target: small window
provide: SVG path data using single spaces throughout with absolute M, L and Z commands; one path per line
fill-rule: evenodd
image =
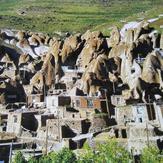
M 135 73 L 135 69 L 131 69 L 131 72 L 132 74 Z
M 52 106 L 55 106 L 55 101 L 56 100 L 52 99 Z
M 142 123 L 143 122 L 142 118 L 139 118 L 139 122 Z
M 32 96 L 32 100 L 35 100 L 35 96 Z
M 76 106 L 79 107 L 80 107 L 80 100 L 76 100 Z
M 117 104 L 120 104 L 120 99 L 121 98 L 117 97 Z
M 121 130 L 122 138 L 127 138 L 127 134 L 126 129 L 123 129 Z
M 13 116 L 14 120 L 14 123 L 17 123 L 17 119 L 18 120 L 16 115 Z
M 143 108 L 139 107 L 137 109 L 137 114 L 143 114 Z
M 88 117 L 92 114 L 90 112 L 86 112 L 86 116 Z
M 93 108 L 93 101 L 94 100 L 90 99 L 88 100 L 87 101 L 87 107 L 89 108 Z

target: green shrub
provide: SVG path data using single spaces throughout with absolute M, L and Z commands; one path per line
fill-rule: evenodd
M 98 144 L 96 145 L 96 149 L 94 150 L 90 148 L 86 147 L 86 152 L 79 158 L 78 162 L 81 163 L 97 163 L 101 162 L 114 163 L 126 163 L 130 161 L 130 155 L 128 151 L 127 153 L 127 150 L 120 146 L 118 144 L 114 139 L 109 139 L 108 142 L 107 142 L 103 144 Z
M 27 162 L 24 157 L 23 155 L 20 151 L 18 152 L 17 152 L 14 158 L 13 163 L 26 163 Z
M 157 147 L 155 146 L 151 146 L 144 148 L 142 152 L 141 161 L 143 163 L 162 163 L 163 161 L 163 157 L 159 157 L 159 151 Z

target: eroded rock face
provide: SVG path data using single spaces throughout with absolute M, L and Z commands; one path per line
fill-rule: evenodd
M 77 63 L 76 64 L 84 69 L 87 68 L 88 64 L 94 59 L 98 57 L 98 55 L 99 55 L 106 52 L 108 49 L 106 39 L 104 39 L 101 35 L 101 33 L 96 32 L 98 33 L 93 32 L 95 33 L 91 32 L 93 33 L 88 34 L 87 37 L 85 36 L 87 40 L 86 41 L 84 47 L 81 52 L 77 60 Z
M 117 27 L 114 27 L 111 32 L 110 34 L 110 38 L 108 40 L 108 47 L 113 47 L 119 44 L 119 43 L 121 39 L 120 31 L 119 30 Z
M 83 89 L 86 94 L 95 95 L 97 91 L 98 92 L 101 87 L 108 87 L 109 85 L 110 80 L 109 77 L 109 72 L 111 72 L 112 66 L 108 64 L 110 63 L 108 57 L 104 54 L 102 54 L 97 57 L 97 58 L 92 60 L 89 65 L 86 69 L 83 75 L 82 79 Z
M 161 34 L 160 43 L 160 49 L 162 49 L 163 51 L 163 34 Z
M 56 84 L 60 84 L 71 83 L 71 87 L 77 87 L 86 94 L 95 95 L 102 89 L 107 89 L 110 95 L 115 94 L 123 94 L 126 98 L 143 100 L 147 99 L 148 95 L 152 96 L 148 89 L 151 88 L 153 95 L 158 94 L 162 96 L 163 85 L 162 78 L 163 64 L 162 57 L 163 59 L 162 43 L 163 37 L 156 31 L 149 28 L 149 23 L 143 21 L 141 22 L 132 22 L 127 24 L 120 30 L 116 27 L 114 27 L 109 38 L 104 37 L 102 33 L 98 31 L 94 32 L 88 31 L 82 35 L 80 34 L 70 35 L 63 39 L 52 38 L 44 34 L 22 31 L 12 32 L 6 31 L 8 30 L 1 31 L 1 37 L 6 45 L 0 46 L 0 61 L 3 62 L 1 66 L 0 73 L 6 79 L 18 81 L 28 94 L 33 92 L 38 93 L 43 92 L 44 86 L 45 86 L 47 90 Z M 13 63 L 12 71 L 5 68 L 6 63 Z M 10 47 L 10 45 L 16 46 L 17 51 Z M 2 91 L 1 98 L 5 97 Z
M 21 56 L 20 54 L 19 61 L 18 65 L 19 63 L 19 65 L 24 64 L 26 64 L 32 60 L 31 56 L 26 54 L 22 54 Z
M 17 39 L 20 41 L 24 39 L 25 37 L 25 32 L 21 31 L 17 31 L 19 32 L 16 34 Z
M 117 71 L 108 72 L 108 78 L 97 72 L 105 72 L 108 68 L 106 65 L 102 68 L 99 61 L 97 55 L 94 59 L 92 49 L 87 52 L 85 47 L 83 50 L 85 53 L 81 55 L 81 62 L 81 64 L 83 60 L 86 65 L 85 74 L 83 77 L 84 84 L 86 92 L 90 94 L 91 91 L 93 93 L 97 92 L 100 87 L 99 85 L 95 87 L 92 80 L 97 81 L 103 78 L 112 82 L 120 81 L 121 84 L 128 85 L 128 98 L 138 99 L 142 98 L 144 90 L 148 95 L 148 89 L 147 91 L 148 84 L 158 84 L 161 88 L 162 82 L 162 78 L 161 76 L 162 72 L 162 68 L 159 66 L 162 65 L 161 51 L 157 52 L 152 52 L 154 48 L 156 48 L 157 41 L 158 37 L 157 32 L 153 32 L 149 27 L 149 24 L 145 22 L 140 22 L 136 27 L 125 30 L 123 37 L 120 42 L 120 37 L 117 29 L 114 29 L 108 41 L 108 45 L 112 47 L 108 55 L 109 58 L 114 60 L 119 57 L 119 61 L 116 61 Z M 85 61 L 82 57 L 86 54 L 92 54 L 87 56 Z M 88 43 L 87 49 L 89 49 L 90 43 Z M 150 52 L 155 53 L 153 56 Z M 144 64 L 142 64 L 144 59 L 145 59 Z M 144 83 L 146 85 L 144 88 Z M 157 68 L 155 68 L 156 66 L 157 64 Z M 112 64 L 113 66 L 113 61 Z
M 52 54 L 48 54 L 45 59 L 42 66 L 40 71 L 37 72 L 32 78 L 30 82 L 30 86 L 31 85 L 35 87 L 39 90 L 43 90 L 44 85 L 45 86 L 49 86 L 50 87 L 53 83 L 54 85 L 55 79 L 55 69 L 54 56 L 53 58 Z
M 57 63 L 61 64 L 61 60 L 59 55 L 61 51 L 62 47 L 62 41 L 56 39 L 52 41 L 51 39 L 49 54 L 50 53 L 54 56 L 55 60 L 55 63 Z
M 76 35 L 75 36 L 71 36 L 65 39 L 63 46 L 63 47 L 60 54 L 62 63 L 68 65 L 74 65 L 75 63 L 74 61 L 76 60 L 81 50 L 83 45 L 83 41 L 81 40 L 80 36 Z
M 147 56 L 144 62 L 143 67 L 142 76 L 142 80 L 143 80 L 148 83 L 154 83 L 162 85 L 162 74 L 161 76 L 163 69 L 163 58 L 159 51 L 156 51 L 152 53 Z

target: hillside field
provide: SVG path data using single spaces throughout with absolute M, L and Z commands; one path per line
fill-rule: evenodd
M 100 30 L 108 35 L 109 27 L 115 25 L 121 26 L 126 21 L 131 21 L 136 19 L 145 18 L 145 19 L 152 18 L 159 15 L 159 14 L 163 14 L 163 0 L 108 0 L 108 2 L 100 0 L 0 0 L 0 28 L 8 28 L 30 30 L 40 32 L 45 32 L 51 35 L 51 34 L 62 31 L 63 32 L 83 32 L 89 29 L 94 30 Z M 159 21 L 154 24 L 156 28 L 162 25 L 163 19 L 162 17 Z

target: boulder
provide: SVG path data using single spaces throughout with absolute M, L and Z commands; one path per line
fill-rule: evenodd
M 62 45 L 63 43 L 59 40 L 56 39 L 52 41 L 53 40 L 51 40 L 49 52 L 50 53 L 54 56 L 55 60 L 55 63 L 59 63 L 60 61 L 59 60 L 60 56 L 59 55 L 61 51 Z
M 149 26 L 149 23 L 147 21 L 143 21 L 139 23 L 137 28 L 134 28 L 134 41 L 135 41 L 143 34 L 147 34 L 151 32 L 151 30 Z
M 53 55 L 49 54 L 47 55 L 46 56 L 46 57 L 42 67 L 41 72 L 42 73 L 44 77 L 45 83 L 47 86 L 52 86 L 50 85 L 54 84 L 55 80 L 55 72 L 56 74 L 55 69 L 55 64 Z
M 115 26 L 112 30 L 110 34 L 110 37 L 107 42 L 108 42 L 108 47 L 113 47 L 119 44 L 119 43 L 121 39 L 120 33 L 119 29 Z
M 25 37 L 25 32 L 21 31 L 18 31 L 17 35 L 16 33 L 16 38 L 20 41 L 24 39 Z
M 66 38 L 64 42 L 63 47 L 60 54 L 62 63 L 65 64 L 74 65 L 79 54 L 82 48 L 83 43 L 80 37 L 80 36 L 75 35 L 73 36 L 71 35 L 70 37 Z
M 124 38 L 124 42 L 127 44 L 132 44 L 134 40 L 134 30 L 132 29 L 130 29 L 126 31 L 126 34 Z
M 86 41 L 90 39 L 97 38 L 102 38 L 103 36 L 103 35 L 100 31 L 96 31 L 92 32 L 89 30 L 85 32 L 81 37 L 81 39 Z
M 78 66 L 83 68 L 84 70 L 92 60 L 98 57 L 98 55 L 105 53 L 108 49 L 108 48 L 107 44 L 106 39 L 95 37 L 96 38 L 91 38 L 86 41 L 85 45 L 80 54 L 77 60 L 76 66 L 77 64 Z
M 107 80 L 109 80 L 107 65 L 107 61 L 108 59 L 106 55 L 104 53 L 103 55 L 99 55 L 97 58 L 92 60 L 86 69 L 82 77 L 81 88 L 86 94 L 95 95 L 98 90 L 103 86 L 107 86 L 108 85 Z
M 40 46 L 40 44 L 44 44 L 45 40 L 45 37 L 41 35 L 35 34 L 34 34 L 31 36 L 33 40 L 35 40 Z
M 160 43 L 160 49 L 162 49 L 163 51 L 163 33 L 161 34 Z
M 161 75 L 163 68 L 163 58 L 160 52 L 159 51 L 155 51 L 153 52 L 147 56 L 144 62 L 143 66 L 142 77 L 141 75 L 142 80 L 143 80 L 148 83 L 154 83 L 161 84 L 162 82 L 162 75 Z

